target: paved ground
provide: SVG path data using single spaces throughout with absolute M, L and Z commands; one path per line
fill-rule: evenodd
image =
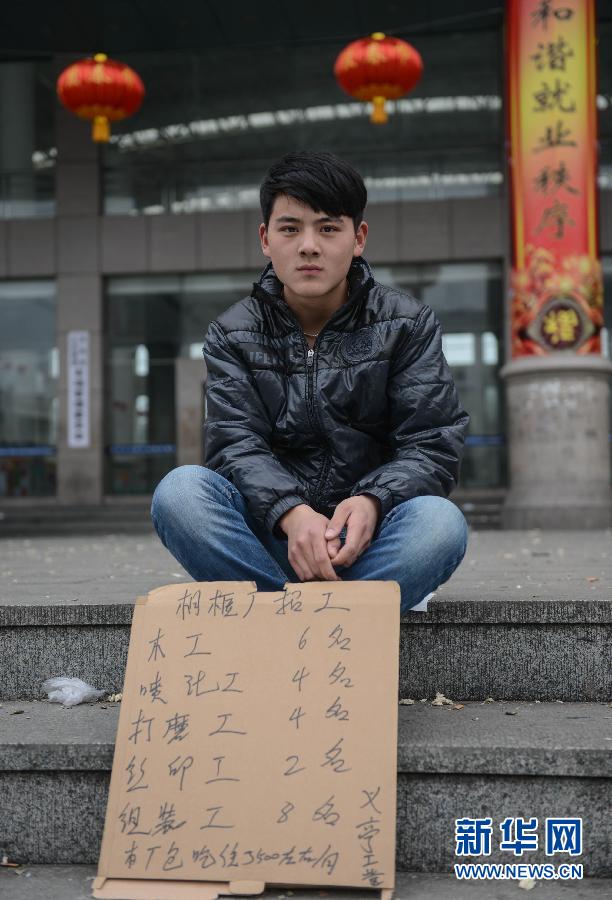
M 84 603 L 113 603 L 134 600 L 137 596 L 162 585 L 191 579 L 163 546 L 155 534 L 147 535 L 116 535 L 65 537 L 4 538 L 0 540 L 0 604 L 62 604 L 69 601 Z M 610 599 L 612 583 L 612 529 L 592 531 L 472 531 L 465 559 L 450 580 L 438 589 L 438 596 L 460 600 L 487 597 L 493 599 Z
M 537 900 L 608 900 L 612 894 L 612 880 L 588 879 L 566 883 L 537 881 L 533 888 L 522 889 L 517 882 L 459 882 L 451 875 L 427 875 L 399 872 L 396 877 L 394 900 L 522 900 L 527 897 Z M 97 870 L 91 866 L 29 866 L 19 870 L 0 869 L 0 895 L 7 900 L 89 900 L 91 896 L 91 885 Z M 269 889 L 259 897 L 263 900 L 312 900 L 323 897 L 333 900 L 373 900 L 381 895 L 376 892 L 350 891 L 325 889 L 291 890 Z
M 118 603 L 132 601 L 140 594 L 164 584 L 190 579 L 153 534 L 141 536 L 6 538 L 0 540 L 0 604 L 11 604 Z M 537 598 L 547 600 L 612 599 L 612 529 L 597 531 L 472 531 L 465 560 L 449 582 L 437 591 L 448 600 Z M 524 892 L 516 882 L 457 882 L 452 875 L 424 875 L 398 872 L 395 900 L 519 900 L 526 895 L 541 900 L 596 900 L 612 897 L 612 880 L 587 879 L 583 882 L 553 883 L 537 882 L 532 891 Z M 11 870 L 0 865 L 0 896 L 9 900 L 84 900 L 91 897 L 91 883 L 96 873 L 94 866 L 29 866 Z M 295 900 L 326 896 L 333 900 L 364 900 L 364 892 L 324 891 L 317 889 L 291 892 L 275 889 L 261 895 L 268 900 L 291 896 Z M 573 710 L 558 706 L 566 714 Z

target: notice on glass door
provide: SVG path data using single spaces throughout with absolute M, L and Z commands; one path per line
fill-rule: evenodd
M 68 331 L 67 340 L 67 388 L 68 392 L 67 415 L 67 427 L 68 448 L 84 448 L 90 446 L 89 397 L 89 331 Z

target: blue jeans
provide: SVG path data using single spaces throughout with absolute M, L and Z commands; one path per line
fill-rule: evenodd
M 287 581 L 301 581 L 288 562 L 288 542 L 277 538 L 256 522 L 249 513 L 245 499 L 232 483 L 216 472 L 198 465 L 185 465 L 170 471 L 159 483 L 152 498 L 151 514 L 154 526 L 163 544 L 195 581 L 255 581 L 260 592 L 281 590 Z M 351 566 L 337 568 L 337 574 L 344 580 L 395 580 L 400 584 L 402 614 L 407 611 L 449 579 L 464 557 L 467 545 L 468 527 L 462 512 L 450 500 L 437 496 L 418 496 L 397 505 L 383 518 L 370 544 Z M 345 532 L 343 528 L 339 538 L 344 544 Z

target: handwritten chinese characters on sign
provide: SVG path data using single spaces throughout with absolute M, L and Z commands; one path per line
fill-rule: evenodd
M 317 582 L 288 585 L 278 593 L 259 593 L 250 582 L 203 582 L 162 587 L 136 602 L 98 876 L 114 878 L 265 882 L 292 885 L 345 885 L 377 890 L 394 887 L 399 618 L 400 596 L 397 582 Z
M 601 352 L 600 332 L 603 325 L 603 286 L 597 245 L 596 154 L 595 13 L 593 0 L 508 0 L 507 76 L 512 204 L 513 261 L 512 282 L 512 356 L 543 355 L 562 350 L 584 354 Z

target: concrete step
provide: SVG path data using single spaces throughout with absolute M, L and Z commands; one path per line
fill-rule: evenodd
M 516 599 L 507 597 L 450 599 L 441 588 L 424 612 L 411 612 L 402 619 L 400 646 L 400 696 L 407 698 L 433 698 L 438 690 L 454 700 L 507 699 L 585 701 L 604 701 L 612 697 L 612 599 Z M 135 596 L 125 603 L 80 602 L 81 584 L 75 584 L 65 601 L 46 604 L 22 603 L 17 589 L 14 603 L 0 604 L 0 657 L 4 673 L 0 683 L 0 699 L 34 699 L 44 697 L 40 686 L 46 678 L 56 675 L 80 677 L 97 687 L 114 693 L 122 689 Z M 89 581 L 84 588 L 92 598 L 111 590 L 108 580 L 97 585 Z
M 95 866 L 50 866 L 27 866 L 18 870 L 0 869 L 0 895 L 7 900 L 91 900 L 91 884 L 96 874 Z M 396 872 L 395 900 L 518 900 L 517 882 L 495 882 L 459 881 L 452 875 Z M 538 900 L 609 900 L 612 892 L 612 880 L 588 878 L 582 881 L 562 882 L 536 882 Z M 262 900 L 312 900 L 327 897 L 331 900 L 364 900 L 363 891 L 347 890 L 296 889 L 290 892 L 279 888 L 267 890 L 260 896 Z
M 401 623 L 401 697 L 432 698 L 438 690 L 456 701 L 493 698 L 581 701 L 603 701 L 612 698 L 612 530 L 556 533 L 535 531 L 472 532 L 465 559 L 449 581 L 439 587 L 426 612 L 411 612 Z M 0 700 L 41 698 L 41 682 L 53 675 L 77 675 L 111 692 L 122 688 L 134 599 L 161 585 L 192 581 L 153 534 L 10 539 L 0 541 Z
M 516 863 L 515 855 L 498 849 L 500 822 L 508 816 L 538 817 L 541 843 L 545 817 L 583 818 L 583 854 L 568 861 L 581 862 L 588 877 L 612 878 L 612 852 L 610 810 L 612 806 L 612 706 L 604 704 L 468 702 L 460 709 L 423 703 L 399 706 L 398 759 L 397 868 L 406 871 L 450 873 L 454 862 Z M 0 845 L 11 859 L 28 864 L 95 864 L 98 859 L 120 704 L 101 702 L 67 708 L 46 702 L 4 702 L 0 710 Z M 487 857 L 454 857 L 455 818 L 493 818 L 492 853 Z M 546 857 L 543 848 L 525 854 L 517 861 L 535 863 L 568 862 L 567 854 Z
M 153 531 L 150 515 L 150 498 L 145 498 L 122 504 L 101 504 L 93 506 L 70 506 L 55 504 L 30 505 L 21 507 L 15 504 L 5 505 L 0 508 L 0 537 L 38 537 L 64 535 L 101 534 L 147 534 Z
M 468 490 L 457 489 L 452 495 L 452 499 L 462 511 L 470 528 L 474 530 L 498 530 L 502 528 L 502 509 L 507 493 L 506 489 L 495 489 L 479 491 L 478 489 Z
M 123 500 L 92 505 L 77 506 L 58 504 L 54 502 L 20 505 L 16 502 L 0 502 L 0 537 L 39 537 L 59 535 L 102 534 L 145 534 L 153 531 L 150 515 L 151 496 Z M 455 493 L 452 498 L 462 510 L 470 527 L 476 529 L 499 529 L 501 525 L 501 509 L 505 492 L 499 491 L 473 493 L 466 491 Z

